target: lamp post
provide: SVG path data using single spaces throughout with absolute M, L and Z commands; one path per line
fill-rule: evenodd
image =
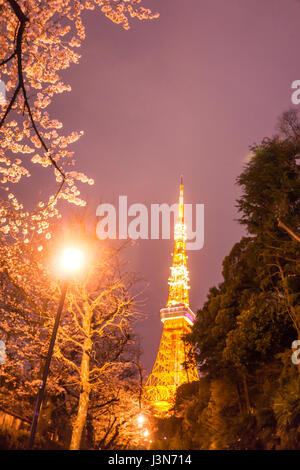
M 60 320 L 63 308 L 69 281 L 65 279 L 62 286 L 62 290 L 52 333 L 43 372 L 43 376 L 40 384 L 36 402 L 35 409 L 31 425 L 30 434 L 27 449 L 29 450 L 33 448 L 36 432 L 39 416 L 40 409 L 43 401 L 47 379 L 49 372 L 50 365 Z M 81 265 L 83 255 L 81 251 L 71 248 L 64 250 L 62 260 L 62 266 L 65 271 L 75 271 L 79 269 Z

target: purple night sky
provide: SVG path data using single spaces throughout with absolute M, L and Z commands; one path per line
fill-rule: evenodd
M 243 232 L 236 220 L 235 201 L 239 193 L 235 183 L 249 152 L 249 145 L 273 134 L 278 116 L 291 107 L 291 83 L 300 78 L 298 45 L 299 35 L 300 2 L 292 0 L 144 0 L 143 5 L 160 12 L 160 19 L 149 22 L 131 21 L 131 31 L 125 31 L 108 20 L 97 10 L 85 14 L 87 36 L 81 51 L 81 62 L 66 71 L 64 79 L 72 85 L 72 92 L 56 97 L 50 109 L 52 116 L 63 121 L 65 130 L 84 130 L 85 134 L 73 148 L 76 152 L 77 168 L 96 180 L 95 185 L 84 188 L 89 208 L 94 212 L 100 202 L 116 203 L 119 195 L 128 195 L 128 203 L 174 203 L 178 201 L 179 175 L 184 173 L 185 203 L 205 203 L 205 244 L 203 250 L 187 252 L 191 280 L 190 305 L 194 312 L 203 305 L 209 288 L 221 281 L 221 263 L 235 242 L 239 240 Z M 148 280 L 150 284 L 147 294 L 148 302 L 144 309 L 148 316 L 137 328 L 142 337 L 144 367 L 150 372 L 158 347 L 162 328 L 158 310 L 166 305 L 168 291 L 167 281 L 173 245 L 171 241 L 158 240 L 154 241 L 140 241 L 130 252 L 131 267 Z

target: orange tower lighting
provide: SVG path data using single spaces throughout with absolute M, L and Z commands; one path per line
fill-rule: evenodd
M 185 383 L 194 381 L 199 379 L 195 361 L 190 347 L 182 339 L 183 336 L 189 333 L 195 319 L 195 315 L 189 307 L 189 273 L 187 267 L 186 244 L 186 228 L 184 220 L 183 179 L 181 175 L 180 186 L 179 211 L 174 230 L 174 243 L 173 262 L 169 279 L 169 294 L 167 303 L 167 307 L 160 310 L 160 315 L 163 325 L 163 331 L 156 359 L 151 373 L 146 383 L 145 398 L 153 407 L 157 415 L 166 414 L 172 407 L 177 387 Z

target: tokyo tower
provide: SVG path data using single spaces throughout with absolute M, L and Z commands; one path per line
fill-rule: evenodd
M 160 310 L 160 317 L 163 324 L 163 331 L 156 359 L 151 373 L 146 383 L 145 390 L 145 398 L 153 407 L 157 415 L 167 414 L 172 407 L 177 387 L 184 383 L 199 380 L 199 378 L 191 347 L 182 340 L 183 336 L 189 333 L 195 319 L 195 315 L 189 307 L 189 275 L 187 267 L 187 261 L 185 245 L 186 239 L 186 228 L 184 220 L 183 183 L 183 179 L 181 176 L 180 186 L 179 207 L 179 211 L 174 230 L 174 243 L 173 262 L 170 275 L 168 282 L 169 286 L 169 294 L 167 303 L 167 307 Z

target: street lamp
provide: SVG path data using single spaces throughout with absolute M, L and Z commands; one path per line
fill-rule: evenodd
M 63 281 L 61 294 L 54 325 L 48 350 L 43 372 L 43 376 L 39 386 L 39 389 L 36 402 L 35 409 L 31 425 L 30 434 L 27 447 L 29 450 L 33 448 L 40 410 L 43 400 L 48 375 L 55 342 L 62 312 L 68 285 L 68 276 Z M 66 274 L 70 274 L 79 270 L 82 264 L 83 252 L 76 248 L 68 248 L 63 251 L 61 261 L 61 267 Z

